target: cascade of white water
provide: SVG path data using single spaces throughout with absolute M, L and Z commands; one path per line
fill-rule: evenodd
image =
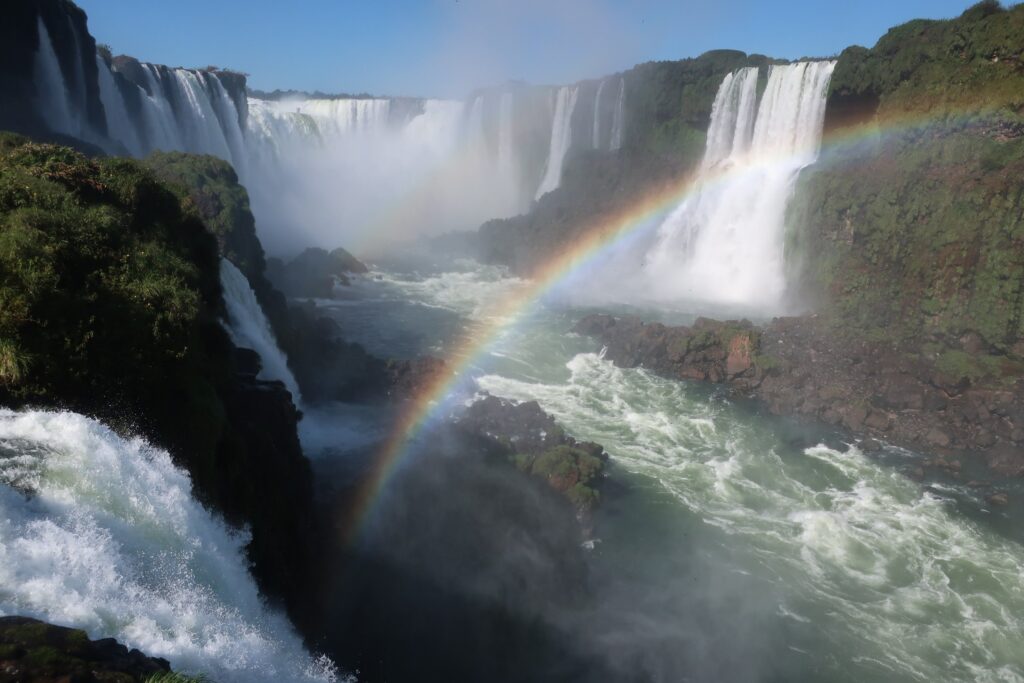
M 301 396 L 296 380 L 288 367 L 286 355 L 280 350 L 269 323 L 246 277 L 228 259 L 221 259 L 220 275 L 228 317 L 227 329 L 236 346 L 252 349 L 258 353 L 262 361 L 262 368 L 259 377 L 264 379 L 282 381 L 289 390 L 296 405 L 301 405 Z
M 592 145 L 594 149 L 601 149 L 600 120 L 600 113 L 601 97 L 608 79 L 603 79 L 599 84 L 595 95 L 593 107 L 593 128 Z
M 179 96 L 178 100 L 184 109 L 183 122 L 186 129 L 187 151 L 213 154 L 223 159 L 231 160 L 231 152 L 222 127 L 209 96 L 198 76 L 195 72 L 184 69 L 174 69 L 173 75 Z
M 578 86 L 563 86 L 557 93 L 548 157 L 544 175 L 535 195 L 535 200 L 555 189 L 560 185 L 564 160 L 572 141 L 571 121 L 578 97 L 579 90 Z
M 501 95 L 499 107 L 498 151 L 499 167 L 509 172 L 515 165 L 513 104 L 512 93 L 505 92 Z
M 719 89 L 709 133 L 703 177 L 697 181 L 704 189 L 682 202 L 660 227 L 658 241 L 648 253 L 645 271 L 661 298 L 694 300 L 775 309 L 781 305 L 786 286 L 783 259 L 783 233 L 786 207 L 799 171 L 816 160 L 822 132 L 827 86 L 836 62 L 822 61 L 771 67 L 765 91 L 753 119 L 756 74 L 747 69 L 727 76 Z
M 150 148 L 166 151 L 181 150 L 186 149 L 186 143 L 183 139 L 173 110 L 169 101 L 165 96 L 158 71 L 152 64 L 141 64 L 146 80 L 150 94 L 142 93 L 142 104 L 149 136 Z
M 727 75 L 720 86 L 713 104 L 705 151 L 702 166 L 707 169 L 724 160 L 746 154 L 752 141 L 754 120 L 756 109 L 756 88 L 759 70 L 752 67 L 742 69 Z
M 620 78 L 619 90 L 613 120 L 609 148 L 612 150 L 617 150 L 621 148 L 622 144 L 624 127 L 625 111 L 625 77 Z
M 82 118 L 85 114 L 84 110 L 76 107 L 63 74 L 48 31 L 41 17 L 38 20 L 38 33 L 39 47 L 35 57 L 34 72 L 34 81 L 37 85 L 38 108 L 48 126 L 54 131 L 71 135 L 80 135 L 82 131 Z
M 471 141 L 478 142 L 482 140 L 484 136 L 483 107 L 485 98 L 481 95 L 474 98 L 469 110 L 467 125 L 468 137 Z
M 105 110 L 108 137 L 121 143 L 132 155 L 139 156 L 143 155 L 146 151 L 140 139 L 138 129 L 128 113 L 123 97 L 105 60 L 98 53 L 96 58 L 99 82 L 100 98 Z
M 266 607 L 247 568 L 246 534 L 231 530 L 193 497 L 189 475 L 175 466 L 167 452 L 153 447 L 140 438 L 123 438 L 97 421 L 70 412 L 14 411 L 0 409 L 0 615 L 25 615 L 86 630 L 91 638 L 114 637 L 128 646 L 169 660 L 175 670 L 209 675 L 222 682 L 329 681 L 338 679 L 330 660 L 313 660 L 284 616 Z
M 227 145 L 230 151 L 232 161 L 237 169 L 242 167 L 246 163 L 248 155 L 243 132 L 241 128 L 238 108 L 216 74 L 208 74 L 206 79 L 210 89 L 213 108 L 219 121 Z

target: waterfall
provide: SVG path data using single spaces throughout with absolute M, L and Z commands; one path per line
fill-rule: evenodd
M 167 452 L 153 447 L 140 438 L 122 438 L 97 421 L 69 412 L 0 410 L 0 615 L 25 615 L 85 630 L 91 638 L 114 637 L 129 647 L 168 659 L 175 670 L 205 673 L 222 682 L 336 680 L 332 663 L 312 660 L 284 616 L 266 607 L 249 572 L 244 549 L 247 537 L 231 529 L 194 499 L 189 475 L 175 466 Z
M 76 107 L 61 69 L 52 41 L 41 17 L 38 18 L 38 33 L 39 47 L 35 59 L 33 80 L 37 85 L 38 108 L 44 120 L 52 131 L 73 135 L 80 135 L 82 131 L 82 118 L 85 114 L 84 109 Z
M 564 160 L 572 141 L 571 120 L 578 96 L 579 90 L 578 86 L 563 86 L 558 90 L 554 115 L 552 121 L 552 128 L 549 152 L 544 175 L 535 195 L 536 199 L 557 188 L 560 184 Z
M 498 159 L 500 168 L 506 173 L 511 173 L 515 165 L 515 158 L 513 118 L 513 97 L 511 93 L 502 93 L 500 100 L 499 115 Z
M 713 104 L 702 168 L 707 169 L 724 160 L 740 157 L 748 152 L 752 141 L 756 98 L 756 89 L 759 72 L 758 68 L 746 68 L 727 75 L 720 86 Z
M 612 123 L 611 135 L 609 148 L 612 150 L 617 150 L 621 148 L 623 136 L 625 113 L 625 78 L 621 76 L 619 91 Z
M 599 84 L 595 95 L 593 107 L 593 118 L 592 145 L 594 149 L 601 149 L 600 122 L 600 111 L 601 97 L 607 81 L 604 78 Z
M 268 321 L 246 277 L 228 259 L 221 259 L 220 271 L 225 303 L 228 314 L 228 332 L 236 346 L 253 349 L 258 353 L 262 361 L 262 370 L 258 376 L 263 379 L 282 381 L 291 393 L 295 404 L 300 405 L 302 400 L 297 383 L 287 364 L 287 358 L 278 346 Z
M 97 53 L 96 57 L 100 92 L 100 98 L 105 110 L 107 129 L 110 136 L 121 144 L 133 155 L 139 156 L 143 154 L 145 148 L 139 137 L 139 132 L 128 111 L 122 95 L 106 62 Z
M 715 99 L 701 178 L 696 182 L 701 191 L 685 199 L 661 225 L 656 243 L 648 252 L 645 271 L 659 297 L 778 309 L 785 291 L 783 248 L 785 210 L 800 170 L 816 160 L 822 134 L 827 86 L 836 62 L 822 61 L 771 67 L 765 91 L 754 115 L 757 69 L 743 69 L 724 78 Z

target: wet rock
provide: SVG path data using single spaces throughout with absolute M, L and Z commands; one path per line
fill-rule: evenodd
M 642 366 L 668 378 L 724 383 L 739 395 L 761 399 L 772 413 L 806 415 L 857 433 L 885 434 L 886 440 L 899 445 L 949 452 L 950 448 L 985 454 L 986 462 L 1001 473 L 1024 472 L 1024 380 L 1011 385 L 1002 377 L 985 382 L 964 372 L 945 373 L 936 363 L 937 354 L 930 357 L 896 343 L 863 340 L 814 316 L 777 318 L 759 329 L 746 321 L 714 321 L 701 317 L 691 327 L 646 324 L 634 317 L 587 316 L 575 327 L 578 332 L 594 336 L 606 345 L 608 358 L 622 367 Z M 978 340 L 968 339 L 969 347 Z
M 951 441 L 949 437 L 945 432 L 938 428 L 934 428 L 929 430 L 925 437 L 926 443 L 936 446 L 943 447 L 947 447 L 950 445 Z
M 1007 505 L 1009 501 L 1008 495 L 1002 492 L 998 492 L 986 496 L 986 500 L 989 504 L 1002 507 Z
M 148 657 L 135 649 L 130 650 L 112 638 L 91 641 L 84 631 L 53 625 L 28 617 L 9 616 L 0 618 L 0 681 L 24 683 L 89 683 L 105 681 L 124 683 L 141 682 L 156 674 L 170 672 L 169 663 L 164 659 Z

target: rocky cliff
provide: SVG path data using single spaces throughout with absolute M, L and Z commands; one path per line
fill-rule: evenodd
M 256 380 L 251 361 L 239 358 L 220 322 L 225 312 L 220 285 L 218 243 L 194 209 L 137 161 L 110 158 L 90 159 L 68 148 L 35 143 L 7 134 L 0 139 L 0 404 L 11 407 L 32 405 L 71 409 L 101 419 L 121 431 L 140 433 L 168 449 L 190 473 L 200 497 L 235 523 L 251 525 L 252 539 L 249 549 L 258 581 L 271 595 L 295 598 L 312 549 L 311 474 L 296 437 L 298 413 L 282 384 Z

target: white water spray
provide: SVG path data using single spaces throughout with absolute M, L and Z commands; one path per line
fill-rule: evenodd
M 166 657 L 175 670 L 205 674 L 220 682 L 336 681 L 332 662 L 310 658 L 284 616 L 266 608 L 247 569 L 244 534 L 234 532 L 195 501 L 188 475 L 173 465 L 169 455 L 139 439 L 123 439 L 98 422 L 77 414 L 34 411 L 18 413 L 0 408 L 0 614 L 25 615 L 86 630 L 91 638 L 112 637 L 151 656 Z
M 263 379 L 282 381 L 291 393 L 295 404 L 300 405 L 302 400 L 298 385 L 287 364 L 287 358 L 279 347 L 264 313 L 246 277 L 228 259 L 221 259 L 221 279 L 228 316 L 228 331 L 234 343 L 238 346 L 255 350 L 262 360 L 262 368 L 259 377 Z
M 762 311 L 780 309 L 785 291 L 783 248 L 785 212 L 799 171 L 816 160 L 821 140 L 827 87 L 836 62 L 822 61 L 771 67 L 766 89 L 754 117 L 756 70 L 744 69 L 725 78 L 716 97 L 698 193 L 687 198 L 660 227 L 657 242 L 647 255 L 645 274 L 660 298 L 757 307 Z

